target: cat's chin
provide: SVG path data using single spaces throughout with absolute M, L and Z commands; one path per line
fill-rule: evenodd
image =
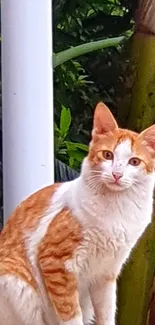
M 110 182 L 112 183 L 107 183 L 105 184 L 107 188 L 111 191 L 116 191 L 114 192 L 121 191 L 128 189 L 130 186 L 131 185 L 126 185 L 119 183 L 114 183 Z

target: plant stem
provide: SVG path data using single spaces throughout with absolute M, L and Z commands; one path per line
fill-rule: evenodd
M 72 59 L 90 52 L 106 48 L 120 45 L 120 43 L 122 43 L 125 38 L 125 37 L 121 36 L 123 37 L 118 37 L 106 39 L 82 44 L 72 48 L 65 50 L 53 55 L 53 64 L 54 68 L 55 68 L 65 62 Z
M 155 122 L 155 35 L 148 35 L 140 33 L 136 33 L 133 38 L 132 63 L 134 70 L 133 85 L 132 90 L 130 112 L 128 123 L 128 127 L 138 132 L 149 126 Z

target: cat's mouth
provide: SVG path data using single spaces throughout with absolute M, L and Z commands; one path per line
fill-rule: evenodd
M 128 182 L 128 183 L 121 180 L 111 180 L 110 182 L 110 180 L 107 182 L 106 183 L 107 188 L 109 188 L 109 190 L 114 191 L 122 191 L 129 188 L 131 185 L 132 184 Z
M 111 181 L 110 179 L 108 183 L 111 185 L 121 186 L 122 185 L 119 179 L 111 179 Z
M 107 186 L 110 190 L 115 191 L 120 191 L 124 189 L 123 183 L 122 185 L 121 183 L 118 179 L 117 181 L 115 180 L 112 181 L 111 179 L 111 181 L 106 183 Z
M 119 180 L 115 180 L 111 183 L 118 185 L 120 185 Z
M 117 187 L 121 187 L 121 185 L 119 181 L 113 181 L 111 184 Z

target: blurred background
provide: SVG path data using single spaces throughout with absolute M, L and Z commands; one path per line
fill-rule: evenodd
M 125 36 L 125 42 L 113 46 L 87 53 L 84 55 L 76 57 L 61 64 L 54 69 L 54 93 L 55 125 L 55 157 L 59 159 L 79 171 L 82 159 L 86 153 L 87 147 L 82 146 L 83 144 L 87 145 L 90 139 L 90 132 L 92 125 L 92 116 L 95 106 L 98 101 L 104 101 L 110 108 L 121 125 L 127 126 L 128 115 L 127 106 L 124 115 L 120 108 L 120 101 L 122 103 L 122 98 L 130 91 L 131 85 L 131 76 L 129 72 L 131 53 L 131 39 L 135 26 L 134 20 L 136 15 L 137 5 L 137 0 L 88 0 L 84 1 L 80 0 L 53 0 L 53 18 L 54 52 L 57 53 L 76 46 L 90 42 L 112 38 L 121 36 Z M 66 128 L 67 133 L 63 138 L 63 134 L 59 132 L 61 113 L 63 113 L 63 128 Z M 72 144 L 72 142 L 80 143 L 81 147 Z

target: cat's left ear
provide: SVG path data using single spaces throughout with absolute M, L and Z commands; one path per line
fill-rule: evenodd
M 93 128 L 92 136 L 93 135 L 102 134 L 106 133 L 110 131 L 113 131 L 118 128 L 117 122 L 116 121 L 108 107 L 103 103 L 101 102 L 97 104 L 94 115 Z
M 150 127 L 141 132 L 139 136 L 139 140 L 141 140 L 148 148 L 149 146 L 151 150 L 152 148 L 155 152 L 155 124 Z

